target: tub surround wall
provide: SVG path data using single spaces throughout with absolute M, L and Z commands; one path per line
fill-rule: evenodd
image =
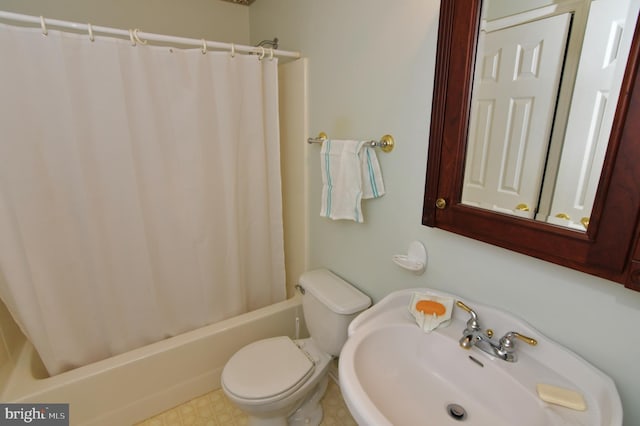
M 640 407 L 636 402 L 640 393 L 638 353 L 632 341 L 640 318 L 640 294 L 608 281 L 436 229 L 421 226 L 421 217 L 433 86 L 439 3 L 420 0 L 324 0 L 259 0 L 250 7 L 251 41 L 259 40 L 277 32 L 284 49 L 300 50 L 309 60 L 309 130 L 311 137 L 322 130 L 337 138 L 374 138 L 387 133 L 395 135 L 396 147 L 391 154 L 378 154 L 387 192 L 385 196 L 364 204 L 366 223 L 336 222 L 319 217 L 321 182 L 319 163 L 319 146 L 310 146 L 308 199 L 309 207 L 309 268 L 327 266 L 377 300 L 396 289 L 424 286 L 433 287 L 509 311 L 529 322 L 543 333 L 580 354 L 613 378 L 620 392 L 625 412 L 625 425 L 640 425 Z M 391 260 L 392 255 L 405 252 L 410 242 L 416 239 L 424 242 L 429 252 L 429 261 L 425 275 L 417 276 L 394 265 Z
M 283 201 L 284 239 L 286 274 L 287 296 L 292 297 L 295 293 L 295 287 L 301 274 L 307 270 L 308 239 L 307 232 L 307 226 L 308 216 L 305 190 L 307 183 L 307 168 L 308 144 L 303 142 L 308 131 L 307 94 L 307 76 L 308 60 L 305 58 L 280 65 L 278 69 L 279 79 L 279 86 L 281 149 L 281 158 Z
M 16 361 L 26 340 L 23 334 L 13 319 L 5 304 L 0 300 L 0 384 L 5 383 L 11 373 L 12 369 L 15 367 Z

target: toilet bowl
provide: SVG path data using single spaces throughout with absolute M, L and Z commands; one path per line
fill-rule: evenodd
M 310 413 L 310 417 L 317 413 L 317 408 L 310 405 L 318 405 L 322 395 L 315 401 L 311 397 L 321 389 L 323 395 L 326 387 L 327 373 L 332 357 L 318 350 L 311 339 L 293 340 L 285 336 L 258 341 L 246 346 L 232 357 L 224 368 L 222 379 L 222 387 L 229 400 L 250 416 L 250 425 L 287 425 L 287 418 L 296 411 L 303 409 Z M 306 401 L 308 406 L 302 407 Z
M 322 408 L 319 402 L 326 391 L 330 361 L 338 355 L 346 339 L 348 325 L 355 316 L 370 305 L 370 298 L 328 270 L 322 269 L 307 272 L 300 277 L 299 285 L 303 294 L 303 311 L 311 337 L 304 339 L 293 340 L 286 335 L 257 341 L 244 347 L 234 354 L 224 367 L 221 378 L 222 388 L 229 400 L 248 415 L 250 426 L 318 425 L 322 418 Z

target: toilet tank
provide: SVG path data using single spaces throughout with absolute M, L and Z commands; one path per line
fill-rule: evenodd
M 303 309 L 305 321 L 311 337 L 320 350 L 334 356 L 338 356 L 347 338 L 347 330 L 350 323 L 357 315 L 371 305 L 371 299 L 350 284 L 327 269 L 319 269 L 303 273 L 298 281 L 303 290 Z

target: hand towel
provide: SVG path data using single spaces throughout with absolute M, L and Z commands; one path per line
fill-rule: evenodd
M 374 149 L 365 146 L 366 142 L 351 140 L 324 140 L 321 151 L 321 164 L 323 185 L 322 190 L 321 216 L 337 220 L 343 219 L 363 223 L 361 204 L 363 198 L 376 198 L 384 195 L 384 186 L 379 164 Z
M 359 154 L 361 165 L 362 189 L 363 193 L 362 198 L 365 199 L 377 198 L 385 194 L 385 190 L 382 175 L 375 149 L 369 146 L 366 146 L 367 142 L 362 142 Z

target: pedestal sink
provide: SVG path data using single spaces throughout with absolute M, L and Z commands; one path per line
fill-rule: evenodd
M 576 354 L 547 338 L 525 322 L 502 311 L 445 293 L 429 289 L 410 289 L 392 293 L 353 320 L 349 328 L 349 337 L 340 355 L 339 369 L 340 385 L 346 403 L 358 425 L 409 425 L 502 425 L 506 426 L 591 425 L 622 425 L 622 406 L 614 383 L 609 377 Z M 470 314 L 454 307 L 451 324 L 427 333 L 418 326 L 408 310 L 409 301 L 416 292 L 460 300 L 475 310 L 483 327 L 492 328 L 497 337 L 514 330 L 538 340 L 536 347 L 521 343 L 516 346 L 517 362 L 508 362 L 490 355 L 474 347 L 467 351 L 458 344 Z M 580 411 L 548 403 L 538 397 L 536 384 L 547 384 L 580 393 L 587 405 L 586 410 Z

